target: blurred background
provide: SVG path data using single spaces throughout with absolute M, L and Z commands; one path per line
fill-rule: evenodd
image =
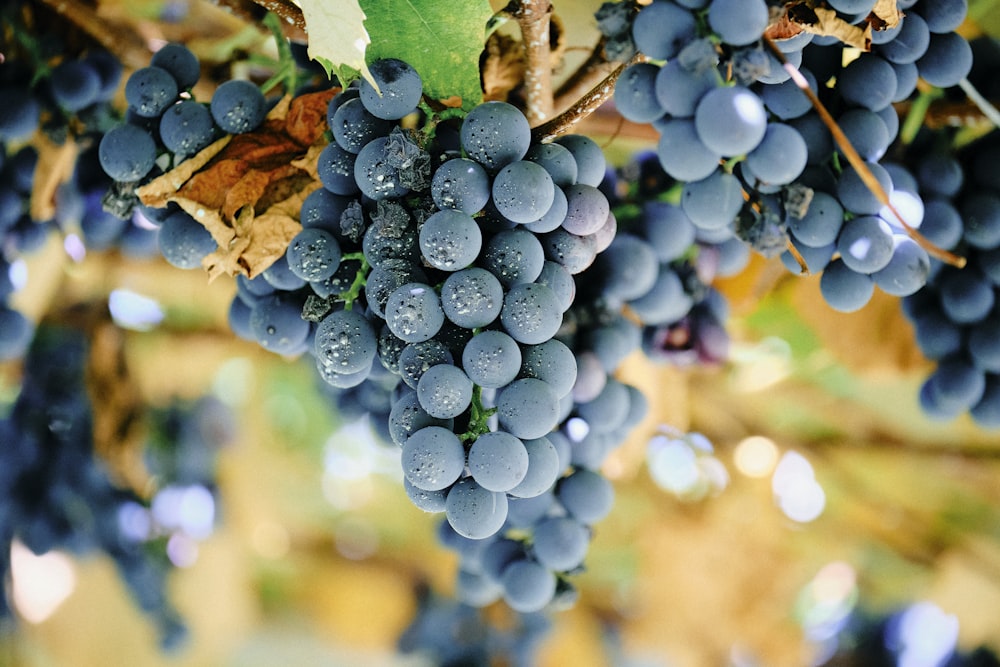
M 652 412 L 604 466 L 616 489 L 615 509 L 597 527 L 574 608 L 552 615 L 549 627 L 530 628 L 500 607 L 460 623 L 448 602 L 458 560 L 436 540 L 438 518 L 415 509 L 403 491 L 397 449 L 377 443 L 367 422 L 344 420 L 318 386 L 312 364 L 279 358 L 231 335 L 226 318 L 235 283 L 112 252 L 73 257 L 55 237 L 21 267 L 30 279 L 13 301 L 36 320 L 59 304 L 111 301 L 132 388 L 166 425 L 169 410 L 179 410 L 202 432 L 194 463 L 206 482 L 176 488 L 152 507 L 158 522 L 171 527 L 166 552 L 174 566 L 167 588 L 190 632 L 185 644 L 167 654 L 108 559 L 13 550 L 10 591 L 19 623 L 0 640 L 0 664 L 33 667 L 95 666 L 434 665 L 420 646 L 475 637 L 528 642 L 538 665 L 810 665 L 829 659 L 838 640 L 861 648 L 838 664 L 938 665 L 951 651 L 1000 650 L 1000 434 L 980 429 L 966 416 L 948 423 L 930 422 L 920 412 L 917 390 L 933 366 L 923 359 L 897 300 L 880 293 L 860 312 L 833 312 L 819 295 L 818 277 L 794 278 L 779 263 L 755 257 L 741 274 L 715 283 L 730 301 L 730 360 L 717 368 L 659 366 L 637 354 L 627 360 L 620 378 L 642 388 Z M 103 0 L 87 6 L 116 30 L 131 30 L 133 65 L 149 57 L 140 47 L 164 40 L 185 42 L 203 61 L 220 67 L 250 52 L 268 52 L 268 36 L 225 10 L 200 2 Z M 620 165 L 650 143 L 606 109 L 584 127 Z M 557 3 L 568 59 L 585 56 L 598 37 L 591 18 L 600 1 Z M 149 484 L 155 436 L 132 448 L 104 453 L 113 470 L 136 485 Z M 965 35 L 1000 34 L 995 1 L 972 2 Z M 1 364 L 0 395 L 6 403 L 17 393 L 17 367 Z M 438 626 L 413 625 L 437 609 Z M 703 435 L 676 441 L 677 432 Z

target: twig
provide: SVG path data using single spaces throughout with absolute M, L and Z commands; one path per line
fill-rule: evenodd
M 551 79 L 550 26 L 551 4 L 549 0 L 513 0 L 506 9 L 517 22 L 521 32 L 526 58 L 525 83 L 526 115 L 530 125 L 534 126 L 543 122 L 553 114 L 553 103 Z
M 613 95 L 616 81 L 623 71 L 632 64 L 645 61 L 647 57 L 641 54 L 637 54 L 627 62 L 618 67 L 572 106 L 564 112 L 532 130 L 532 135 L 535 142 L 547 142 L 567 132 L 580 121 L 591 114 Z
M 601 38 L 597 43 L 587 58 L 558 88 L 554 94 L 554 108 L 559 109 L 567 106 L 578 99 L 614 70 L 615 63 L 608 61 L 604 56 L 604 49 L 605 39 Z
M 890 201 L 887 194 L 838 124 L 810 87 L 808 82 L 794 65 L 788 61 L 772 39 L 765 36 L 764 41 L 795 83 L 809 99 L 813 107 L 831 133 L 836 143 L 858 175 L 883 206 L 887 207 L 906 231 L 909 236 L 930 254 L 945 262 L 960 268 L 965 267 L 966 259 L 940 248 L 931 242 L 907 222 Z

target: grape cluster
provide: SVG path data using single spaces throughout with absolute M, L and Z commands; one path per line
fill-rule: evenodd
M 925 219 L 921 229 L 935 244 L 965 256 L 969 264 L 961 270 L 934 260 L 927 287 L 904 299 L 903 307 L 913 324 L 918 345 L 927 358 L 937 362 L 936 368 L 920 389 L 920 403 L 926 414 L 935 419 L 948 420 L 966 412 L 983 428 L 1000 428 L 1000 184 L 997 180 L 999 138 L 994 136 L 955 156 L 931 149 L 935 137 L 927 138 L 911 147 L 915 160 L 915 184 L 926 201 Z
M 869 190 L 802 91 L 764 42 L 775 8 L 763 0 L 657 0 L 636 13 L 630 25 L 620 12 L 603 11 L 605 32 L 619 41 L 630 36 L 636 49 L 655 61 L 632 64 L 619 78 L 614 99 L 619 112 L 630 121 L 652 124 L 660 134 L 657 152 L 665 172 L 684 184 L 680 206 L 697 228 L 709 231 L 717 242 L 732 234 L 766 256 L 781 254 L 786 265 L 796 274 L 823 272 L 820 291 L 831 307 L 843 311 L 857 310 L 867 303 L 876 287 L 899 297 L 917 291 L 926 281 L 930 258 L 903 227 L 920 225 L 921 202 L 907 193 L 894 193 L 894 176 L 881 162 L 900 125 L 893 103 L 909 98 L 919 77 L 934 86 L 952 87 L 970 72 L 972 57 L 968 43 L 954 31 L 965 15 L 965 3 L 896 3 L 905 12 L 896 28 L 871 31 L 872 48 L 844 65 L 846 47 L 836 38 L 803 32 L 774 42 L 786 61 L 797 67 L 819 99 L 832 114 L 885 192 L 902 221 Z M 861 27 L 870 22 L 874 1 L 830 3 L 840 18 Z
M 29 207 L 39 151 L 28 142 L 38 133 L 58 142 L 65 142 L 72 126 L 82 129 L 81 134 L 98 131 L 109 108 L 108 103 L 116 90 L 122 69 L 117 60 L 106 51 L 94 50 L 79 58 L 64 57 L 50 67 L 47 59 L 54 54 L 43 52 L 36 44 L 37 51 L 25 53 L 13 51 L 7 55 L 19 57 L 0 69 L 0 140 L 0 361 L 22 357 L 30 342 L 34 326 L 24 315 L 8 304 L 17 284 L 14 275 L 18 256 L 38 248 L 53 228 L 54 221 L 32 219 Z M 24 28 L 5 17 L 0 21 L 0 30 L 15 31 Z
M 25 360 L 22 387 L 9 415 L 0 421 L 0 441 L 4 442 L 0 472 L 0 559 L 3 577 L 10 565 L 7 557 L 15 538 L 39 556 L 55 548 L 83 554 L 100 548 L 113 559 L 138 604 L 157 624 L 164 647 L 175 646 L 186 633 L 165 592 L 167 562 L 146 549 L 143 539 L 136 539 L 119 519 L 133 507 L 144 507 L 144 501 L 133 493 L 115 486 L 94 453 L 93 416 L 85 376 L 89 346 L 84 331 L 66 326 L 43 326 L 38 329 Z M 0 614 L 10 612 L 0 598 Z

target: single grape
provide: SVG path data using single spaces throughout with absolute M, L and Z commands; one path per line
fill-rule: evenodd
M 215 91 L 210 104 L 211 114 L 217 125 L 224 131 L 231 134 L 239 134 L 253 131 L 263 122 L 267 112 L 267 101 L 258 87 L 250 81 L 242 80 L 229 80 L 220 85 Z

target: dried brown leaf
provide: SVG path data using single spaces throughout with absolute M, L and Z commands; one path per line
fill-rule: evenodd
M 219 249 L 203 262 L 211 278 L 226 273 L 232 275 L 240 273 L 252 278 L 280 257 L 300 227 L 298 222 L 299 208 L 304 197 L 316 187 L 316 159 L 322 148 L 319 141 L 326 129 L 326 107 L 336 91 L 328 90 L 291 99 L 285 96 L 271 111 L 262 126 L 253 132 L 234 136 L 221 140 L 139 190 L 140 199 L 148 205 L 161 206 L 174 201 L 210 232 Z
M 897 5 L 897 0 L 877 0 L 868 18 L 866 19 L 873 29 L 877 31 L 895 28 L 901 20 L 902 16 Z
M 836 11 L 826 7 L 814 6 L 807 1 L 789 7 L 787 16 L 793 22 L 801 26 L 803 30 L 820 36 L 830 36 L 835 37 L 845 44 L 858 48 L 864 51 L 870 50 L 871 38 L 871 26 L 865 22 L 862 27 L 848 23 L 839 17 Z

